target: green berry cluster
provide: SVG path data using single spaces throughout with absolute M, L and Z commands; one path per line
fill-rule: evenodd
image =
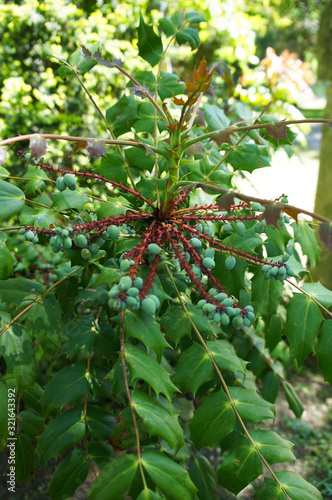
M 152 316 L 160 306 L 160 302 L 157 296 L 151 294 L 146 296 L 140 301 L 139 294 L 143 284 L 142 278 L 138 277 L 133 281 L 129 276 L 123 276 L 120 280 L 118 284 L 113 286 L 108 293 L 109 300 L 108 303 L 111 308 L 116 310 L 123 311 L 126 309 L 136 311 L 141 308 L 144 312 Z
M 70 227 L 63 229 L 60 228 L 60 227 L 56 227 L 54 231 L 55 231 L 55 235 L 50 238 L 50 244 L 53 252 L 56 253 L 66 250 L 71 248 L 73 243 L 71 238 L 70 235 L 72 233 L 73 229 Z
M 56 180 L 56 186 L 59 191 L 64 192 L 67 187 L 71 190 L 75 190 L 77 187 L 77 183 L 76 178 L 74 174 L 73 174 L 68 173 L 63 176 L 59 176 Z
M 25 228 L 21 228 L 17 234 L 24 235 L 26 240 L 29 241 L 34 244 L 37 244 L 39 241 L 38 235 L 32 230 L 31 229 L 27 230 Z
M 289 277 L 291 277 L 295 276 L 295 272 L 291 269 L 287 263 L 285 263 L 285 264 L 279 267 L 266 264 L 262 266 L 262 270 L 264 274 L 264 279 L 269 279 L 274 278 L 279 281 L 283 281 Z
M 228 297 L 226 293 L 220 292 L 214 288 L 210 288 L 208 292 L 210 296 L 214 298 L 214 301 L 220 302 L 220 309 L 217 305 L 210 302 L 208 300 L 202 299 L 197 303 L 197 307 L 202 310 L 203 314 L 208 316 L 208 318 L 217 324 L 221 324 L 222 326 L 226 326 L 230 324 L 237 329 L 243 326 L 249 326 L 251 322 L 255 317 L 252 306 L 248 306 L 243 310 L 237 307 L 234 307 L 234 298 Z
M 237 222 L 233 224 L 229 223 L 224 223 L 222 226 L 222 232 L 225 233 L 231 233 L 235 231 L 238 235 L 243 236 L 245 236 L 244 235 L 246 231 L 246 226 L 243 221 L 238 220 Z

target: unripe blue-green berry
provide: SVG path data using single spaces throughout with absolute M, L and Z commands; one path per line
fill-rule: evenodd
M 30 230 L 26 232 L 25 237 L 26 239 L 31 241 L 31 239 L 32 241 L 35 235 L 33 231 Z
M 222 231 L 225 232 L 232 232 L 233 230 L 233 226 L 229 223 L 225 223 L 222 227 Z
M 21 228 L 18 232 L 19 235 L 24 235 L 26 233 L 26 229 L 25 228 Z
M 141 289 L 143 285 L 143 279 L 139 277 L 137 277 L 132 285 L 138 289 Z
M 282 260 L 283 262 L 287 262 L 288 261 L 290 257 L 289 254 L 285 253 L 287 254 L 285 254 L 282 256 Z
M 250 320 L 250 321 L 255 319 L 255 314 L 252 312 L 248 312 L 246 316 L 247 316 L 248 320 Z
M 141 303 L 141 306 L 144 312 L 145 312 L 148 314 L 152 315 L 154 314 L 156 310 L 156 306 L 154 301 L 150 298 L 144 298 Z
M 89 250 L 92 255 L 97 255 L 99 251 L 99 247 L 98 245 L 94 243 L 89 246 Z
M 120 234 L 120 230 L 117 226 L 113 225 L 109 225 L 111 226 L 108 226 L 107 231 L 108 236 L 112 239 L 116 239 L 118 238 Z
M 127 291 L 128 296 L 137 297 L 139 295 L 139 291 L 138 288 L 134 287 L 130 287 Z
M 200 279 L 202 275 L 200 268 L 199 268 L 196 266 L 192 266 L 192 272 L 196 277 L 196 278 Z
M 152 294 L 148 297 L 153 300 L 156 306 L 156 309 L 160 307 L 160 302 L 158 297 L 154 295 L 153 296 Z
M 203 228 L 202 224 L 197 224 L 195 227 L 195 228 L 198 232 L 202 233 L 203 229 Z
M 162 250 L 160 246 L 154 243 L 152 243 L 148 245 L 148 252 L 153 255 L 158 255 L 160 254 Z
M 215 288 L 211 288 L 208 290 L 208 294 L 212 296 L 216 296 L 218 294 L 218 290 Z
M 81 248 L 85 248 L 87 246 L 88 242 L 86 237 L 82 234 L 74 236 L 74 244 L 79 247 Z
M 191 238 L 190 243 L 193 246 L 197 248 L 201 247 L 202 245 L 201 241 L 197 238 Z
M 236 263 L 236 261 L 235 257 L 231 256 L 230 256 L 226 258 L 225 262 L 225 266 L 226 270 L 230 271 L 231 270 L 235 267 Z
M 129 260 L 127 259 L 123 259 L 120 264 L 120 268 L 122 272 L 125 272 L 129 270 L 130 266 L 131 265 Z
M 131 296 L 128 296 L 126 300 L 126 302 L 129 308 L 132 308 L 136 306 L 138 302 L 136 298 Z
M 52 247 L 53 254 L 54 253 L 58 253 L 60 251 L 60 247 L 56 244 L 55 243 Z
M 243 318 L 241 316 L 237 316 L 235 317 L 234 317 L 232 321 L 232 325 L 236 328 L 240 328 L 243 324 Z
M 84 260 L 89 260 L 91 256 L 91 255 L 90 251 L 86 248 L 83 248 L 81 251 L 81 255 Z
M 248 305 L 245 307 L 245 310 L 249 312 L 253 312 L 254 310 L 252 306 Z
M 233 299 L 229 297 L 228 297 L 222 301 L 222 303 L 227 309 L 227 307 L 231 307 L 233 304 Z
M 68 235 L 64 240 L 63 242 L 64 248 L 68 249 L 72 247 L 72 241 L 70 237 Z
M 56 237 L 54 236 L 53 235 L 50 239 L 50 244 L 52 247 L 55 243 L 56 245 Z
M 205 234 L 209 236 L 212 236 L 212 228 L 210 226 L 206 225 L 203 229 L 203 234 Z
M 220 293 L 215 296 L 216 300 L 219 300 L 217 301 L 221 302 L 225 299 L 227 298 L 227 294 L 225 293 Z
M 206 300 L 202 299 L 197 303 L 197 308 L 201 309 L 206 303 Z
M 230 320 L 229 316 L 225 313 L 223 313 L 222 312 L 220 321 L 223 326 L 227 326 L 229 324 Z
M 128 276 L 123 276 L 120 280 L 120 281 L 118 285 L 119 290 L 124 291 L 128 290 L 132 285 L 132 279 Z
M 274 277 L 278 275 L 278 268 L 276 267 L 272 267 L 272 269 L 270 271 L 271 276 L 273 276 Z
M 262 266 L 262 270 L 265 274 L 268 270 L 269 272 L 270 266 L 268 264 L 266 264 Z
M 210 270 L 214 268 L 215 266 L 215 261 L 213 259 L 209 257 L 205 257 L 203 260 L 203 264 L 206 268 Z
M 56 186 L 59 191 L 63 192 L 66 188 L 67 187 L 64 181 L 64 177 L 61 176 L 56 179 Z
M 285 250 L 287 254 L 291 256 L 293 253 L 293 251 L 291 247 L 287 246 Z
M 215 323 L 219 323 L 221 319 L 221 314 L 219 313 L 215 313 L 213 319 L 213 320 Z
M 64 175 L 63 179 L 65 184 L 68 188 L 72 190 L 76 189 L 77 185 L 77 183 L 75 175 L 68 173 Z
M 257 222 L 254 227 L 256 233 L 261 234 L 263 231 L 264 233 L 264 226 L 261 222 Z
M 215 249 L 211 247 L 207 247 L 209 248 L 204 249 L 204 254 L 203 252 L 204 257 L 213 258 L 214 258 L 215 254 Z
M 238 221 L 236 224 L 236 232 L 241 236 L 243 236 L 245 234 L 246 230 L 245 224 L 241 221 Z
M 37 235 L 36 234 L 32 240 L 31 240 L 33 244 L 34 244 L 38 243 L 39 239 Z

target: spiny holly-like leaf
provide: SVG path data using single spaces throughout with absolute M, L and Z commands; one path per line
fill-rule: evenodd
M 99 158 L 106 153 L 106 149 L 103 143 L 91 140 L 89 140 L 88 142 L 87 140 L 87 145 L 86 149 L 90 158 L 95 157 Z
M 293 453 L 294 444 L 289 441 L 280 437 L 276 432 L 268 430 L 253 430 L 255 431 L 250 431 L 250 435 L 255 442 L 265 459 L 271 464 L 289 461 L 295 461 L 296 459 Z
M 220 467 L 217 472 L 219 484 L 236 495 L 255 479 L 263 473 L 262 463 L 259 455 L 252 444 L 247 439 L 243 439 L 235 445 Z
M 158 436 L 166 441 L 169 445 L 171 449 L 175 449 L 176 452 L 185 444 L 182 430 L 176 415 L 171 415 L 156 399 L 141 391 L 135 390 L 132 394 L 132 398 L 135 410 L 142 419 L 150 435 Z
M 288 382 L 284 381 L 283 386 L 285 393 L 286 398 L 289 405 L 289 407 L 293 412 L 297 418 L 300 418 L 304 410 L 304 409 L 300 400 L 298 396 L 293 388 Z
M 189 423 L 190 433 L 190 438 L 194 443 L 196 448 L 200 449 L 207 446 L 212 448 L 222 439 L 229 434 L 235 429 L 236 419 L 234 411 L 226 395 L 223 390 L 217 392 L 209 395 L 195 411 L 193 420 Z
M 318 344 L 316 350 L 316 354 L 318 358 L 320 368 L 324 376 L 324 380 L 330 382 L 332 385 L 332 361 L 331 363 L 332 355 L 332 320 L 325 320 L 324 322 L 318 338 Z
M 272 225 L 279 229 L 278 222 L 279 219 L 280 221 L 280 214 L 283 208 L 282 206 L 272 203 L 274 204 L 270 204 L 266 205 L 263 214 L 263 216 L 266 222 L 267 226 Z
M 183 336 L 190 336 L 191 332 L 191 324 L 190 320 L 183 310 L 181 306 L 172 305 L 172 307 L 168 308 L 165 314 L 159 320 L 161 324 L 165 329 L 167 337 L 175 343 L 176 347 Z
M 325 307 L 328 308 L 332 306 L 332 291 L 323 286 L 319 281 L 315 283 L 305 283 L 302 285 L 302 289 L 310 294 L 310 296 L 314 297 L 317 301 Z
M 67 449 L 71 446 L 81 441 L 84 435 L 85 429 L 85 424 L 82 418 L 82 410 L 77 408 L 73 408 L 60 414 L 48 424 L 44 433 L 38 437 L 38 446 L 37 451 L 40 464 L 43 470 L 47 462 L 52 458 L 56 458 Z
M 232 142 L 231 136 L 235 136 L 235 133 L 230 131 L 225 130 L 217 133 L 210 137 L 220 148 L 224 143 L 228 144 L 233 145 L 233 140 Z
M 316 266 L 318 261 L 320 252 L 320 248 L 317 242 L 314 229 L 310 227 L 307 223 L 301 222 L 297 224 L 292 222 L 291 226 L 294 231 L 294 236 L 295 240 L 299 242 L 301 246 L 303 253 L 308 256 L 308 260 L 312 266 Z
M 59 500 L 62 498 L 71 498 L 80 484 L 84 482 L 88 474 L 89 469 L 89 465 L 86 459 L 84 451 L 75 447 L 73 451 L 62 460 L 56 468 L 50 484 L 47 490 L 52 500 Z
M 274 405 L 266 401 L 259 396 L 255 390 L 243 389 L 235 387 L 230 387 L 229 389 L 238 411 L 240 415 L 244 420 L 248 420 L 254 423 L 257 423 L 263 420 L 272 418 L 273 420 L 275 417 L 275 410 Z
M 15 449 L 15 458 L 16 464 L 15 470 L 16 476 L 16 480 L 28 485 L 35 475 L 36 461 L 36 453 L 35 448 L 29 439 L 23 434 L 19 434 L 17 437 Z
M 217 340 L 216 342 L 210 341 L 206 342 L 208 347 L 212 353 L 216 363 L 221 370 L 228 370 L 234 372 L 238 371 L 244 373 L 246 372 L 246 366 L 248 363 L 237 356 L 232 345 L 225 340 Z
M 86 141 L 78 141 L 74 143 L 74 148 L 73 150 L 69 156 L 71 156 L 75 154 L 79 149 L 86 148 L 88 146 L 88 142 Z
M 202 147 L 205 145 L 201 142 L 198 142 L 193 144 L 186 149 L 186 153 L 189 158 L 191 155 L 195 155 L 197 154 L 202 155 L 204 154 L 202 150 Z
M 209 356 L 202 345 L 196 343 L 184 351 L 176 368 L 176 372 L 172 380 L 176 385 L 177 383 L 183 393 L 191 392 L 195 395 L 200 386 L 209 380 L 213 377 L 213 365 Z
M 323 317 L 317 304 L 310 298 L 302 294 L 296 293 L 290 302 L 287 307 L 287 319 L 284 333 L 287 337 L 289 341 L 290 351 L 295 357 L 300 367 L 308 355 L 308 354 L 314 350 L 314 342 L 318 332 L 319 327 L 323 319 Z
M 168 498 L 174 500 L 192 500 L 198 490 L 192 482 L 188 473 L 185 469 L 175 462 L 159 451 L 145 451 L 142 457 L 142 463 L 145 470 L 155 484 L 164 494 Z
M 195 485 L 198 489 L 197 496 L 199 499 L 210 500 L 217 500 L 216 481 L 216 475 L 214 470 L 212 466 L 206 457 L 200 453 L 196 453 L 195 457 L 192 462 L 189 469 L 189 473 L 191 478 Z
M 124 494 L 130 485 L 135 475 L 138 465 L 137 458 L 133 455 L 125 455 L 114 460 L 113 460 L 104 467 L 98 477 L 93 481 L 88 497 L 89 500 L 118 500 L 123 497 Z
M 285 124 L 284 122 L 278 122 L 270 124 L 266 127 L 265 132 L 265 136 L 270 136 L 272 137 L 279 143 L 280 140 L 283 139 L 289 142 L 289 137 L 288 139 L 287 132 L 288 128 Z
M 320 223 L 318 229 L 319 241 L 323 244 L 325 248 L 331 252 L 332 252 L 332 223 Z
M 289 471 L 281 471 L 275 473 L 278 479 L 285 488 L 288 494 L 292 500 L 323 500 L 321 493 L 312 485 L 299 476 L 293 472 Z
M 161 393 L 165 395 L 170 402 L 174 392 L 179 392 L 178 388 L 170 381 L 170 376 L 165 369 L 161 367 L 153 356 L 147 354 L 140 348 L 127 343 L 126 345 L 125 352 L 126 360 L 131 368 L 133 380 L 134 378 L 142 379 L 150 385 L 158 396 Z
M 48 141 L 40 136 L 36 135 L 30 138 L 30 143 L 29 145 L 31 149 L 31 158 L 35 158 L 38 160 L 46 153 Z
M 157 35 L 154 31 L 152 26 L 146 24 L 141 13 L 140 14 L 140 21 L 139 25 L 137 29 L 138 35 L 138 40 L 137 44 L 139 49 L 139 55 L 145 60 L 153 67 L 158 64 L 161 58 L 163 52 L 163 48 L 162 44 L 161 37 Z

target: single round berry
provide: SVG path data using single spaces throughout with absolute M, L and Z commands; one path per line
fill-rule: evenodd
M 156 309 L 160 307 L 160 302 L 158 297 L 154 295 L 153 296 L 152 294 L 148 297 L 153 300 L 156 306 Z
M 21 228 L 18 232 L 19 235 L 24 235 L 26 233 L 26 229 L 25 228 Z
M 287 262 L 288 261 L 290 257 L 289 254 L 285 253 L 287 254 L 285 254 L 282 256 L 282 260 L 283 262 Z
M 229 223 L 225 223 L 222 227 L 222 231 L 225 232 L 232 232 L 233 230 L 233 226 Z
M 231 270 L 235 267 L 236 263 L 236 261 L 235 257 L 231 256 L 230 256 L 226 258 L 225 262 L 225 266 L 226 270 L 230 271 Z
M 126 302 L 129 308 L 134 308 L 137 304 L 138 302 L 136 298 L 131 296 L 128 296 L 126 300 Z
M 245 234 L 246 230 L 245 224 L 241 221 L 238 221 L 236 224 L 236 231 L 238 235 L 243 236 Z
M 154 243 L 152 243 L 148 245 L 148 252 L 152 255 L 158 255 L 160 254 L 162 250 L 160 246 Z
M 197 308 L 201 309 L 206 303 L 206 300 L 202 299 L 197 303 Z
M 56 179 L 56 186 L 58 190 L 62 192 L 66 189 L 66 185 L 64 181 L 64 177 L 61 176 Z
M 233 304 L 233 299 L 229 297 L 228 297 L 222 301 L 222 303 L 227 309 L 227 307 L 231 307 Z
M 265 274 L 268 270 L 269 272 L 270 266 L 268 264 L 266 264 L 262 266 L 262 270 Z
M 204 257 L 213 258 L 214 258 L 215 254 L 215 249 L 211 247 L 207 247 L 209 248 L 204 249 L 204 254 L 203 252 Z
M 84 260 L 89 260 L 91 256 L 91 255 L 90 251 L 86 248 L 83 248 L 81 251 L 81 255 Z
M 144 298 L 142 301 L 141 306 L 144 312 L 145 312 L 148 314 L 152 315 L 155 313 L 156 309 L 156 305 L 154 301 L 150 298 Z
M 74 244 L 79 247 L 81 248 L 85 248 L 87 246 L 88 242 L 86 237 L 82 234 L 81 234 L 74 237 Z
M 218 290 L 215 288 L 210 288 L 208 291 L 209 295 L 214 296 L 216 296 L 218 294 Z
M 63 244 L 65 249 L 68 249 L 72 247 L 72 241 L 70 237 L 68 236 L 64 239 Z
M 143 285 L 143 279 L 139 277 L 137 277 L 132 285 L 138 289 L 141 289 Z
M 112 239 L 116 239 L 118 238 L 120 234 L 120 230 L 117 226 L 113 225 L 109 225 L 111 226 L 108 226 L 107 231 L 108 236 Z
M 132 279 L 128 276 L 123 276 L 120 280 L 120 281 L 118 285 L 119 290 L 124 291 L 128 290 L 132 285 Z
M 209 236 L 212 236 L 212 228 L 210 226 L 206 225 L 203 229 L 203 234 L 205 234 Z
M 37 235 L 36 234 L 32 240 L 31 240 L 33 244 L 39 243 L 38 242 L 39 240 Z
M 120 264 L 120 267 L 121 271 L 125 272 L 129 270 L 130 266 L 131 265 L 129 260 L 127 259 L 123 259 Z
M 190 243 L 193 246 L 197 248 L 201 247 L 202 245 L 201 241 L 197 238 L 191 238 Z
M 66 186 L 71 190 L 75 190 L 77 186 L 77 184 L 76 177 L 72 174 L 68 173 L 64 175 L 63 179 Z
M 213 319 L 213 320 L 215 323 L 219 323 L 221 319 L 221 314 L 219 313 L 215 313 Z
M 223 326 L 227 326 L 229 324 L 230 320 L 229 316 L 225 313 L 223 313 L 222 312 L 220 321 Z
M 215 266 L 215 262 L 212 258 L 208 257 L 205 257 L 203 260 L 203 264 L 207 269 L 212 270 Z
M 237 316 L 235 317 L 234 317 L 232 321 L 232 325 L 236 328 L 240 328 L 243 324 L 243 318 L 241 316 Z
M 220 293 L 215 296 L 216 300 L 219 300 L 217 301 L 221 302 L 225 299 L 227 298 L 227 294 L 225 293 Z
M 32 241 L 35 235 L 33 231 L 30 230 L 26 232 L 25 237 L 28 240 Z
M 127 291 L 128 296 L 137 297 L 139 295 L 139 291 L 138 288 L 134 287 L 130 287 Z
M 94 243 L 89 246 L 89 250 L 92 255 L 97 255 L 99 251 L 99 247 L 98 245 Z

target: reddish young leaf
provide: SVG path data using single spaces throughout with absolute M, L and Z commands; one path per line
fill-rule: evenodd
M 188 157 L 192 155 L 197 154 L 203 155 L 202 146 L 204 146 L 205 145 L 201 142 L 198 142 L 190 146 L 186 149 L 186 152 Z
M 86 149 L 90 158 L 92 157 L 96 157 L 99 159 L 106 151 L 106 149 L 103 143 L 90 140 L 91 141 L 88 141 Z
M 275 204 L 269 204 L 265 206 L 265 209 L 263 213 L 263 216 L 266 222 L 267 226 L 272 225 L 279 229 L 278 222 L 280 218 L 280 214 L 283 208 L 282 206 Z
M 289 140 L 287 134 L 288 127 L 286 126 L 284 122 L 277 122 L 267 126 L 265 130 L 265 136 L 270 136 L 272 137 L 279 143 L 280 140 L 283 139 L 289 142 Z
M 219 198 L 218 197 L 217 204 L 219 209 L 221 210 L 225 210 L 230 213 L 231 209 L 231 206 L 234 205 L 234 197 L 235 197 L 234 193 L 230 192 L 226 194 Z
M 183 106 L 185 104 L 185 100 L 182 98 L 178 98 L 174 96 L 173 99 L 173 103 L 178 106 Z
M 78 141 L 74 143 L 74 148 L 70 155 L 68 156 L 71 156 L 75 154 L 79 149 L 83 148 L 87 148 L 88 146 L 88 142 L 86 141 Z
M 224 130 L 226 131 L 219 132 L 211 136 L 211 139 L 220 147 L 223 143 L 227 143 L 228 144 L 233 145 L 233 143 L 230 136 L 232 135 L 235 136 L 235 133 L 230 131 Z

